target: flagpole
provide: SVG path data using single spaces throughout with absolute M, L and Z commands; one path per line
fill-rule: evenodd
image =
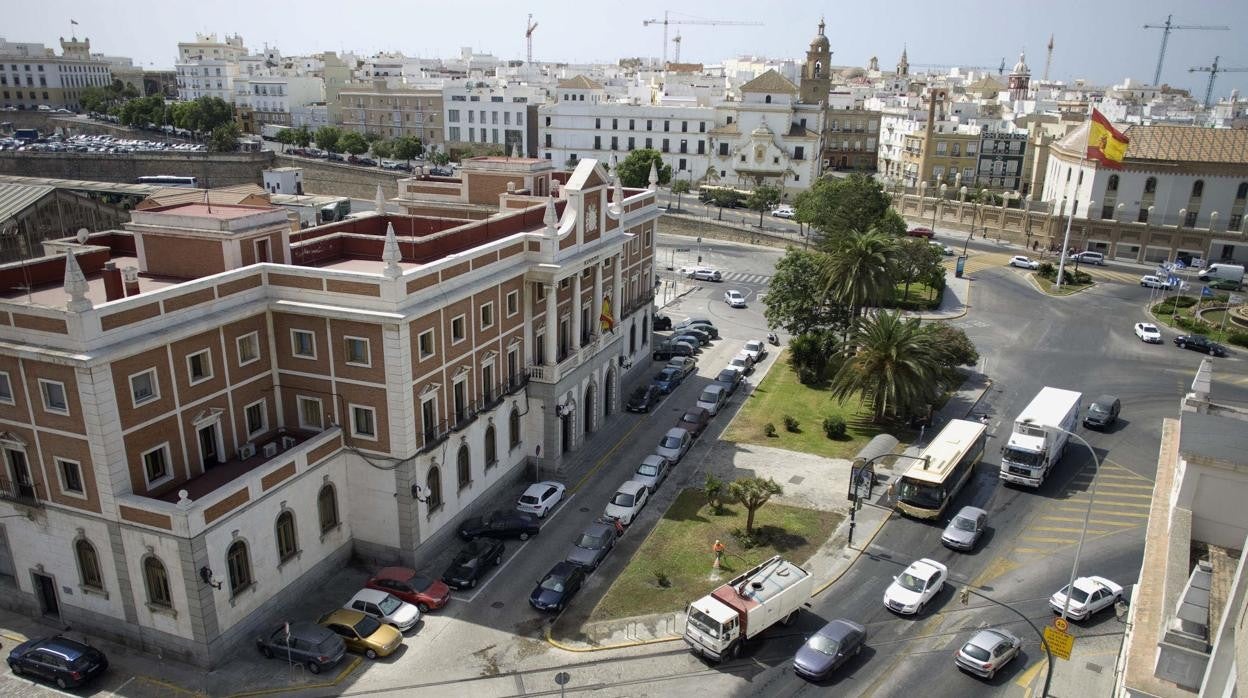
M 1067 250 L 1069 249 L 1069 241 L 1071 232 L 1074 210 L 1077 200 L 1073 195 L 1070 200 L 1071 202 L 1071 209 L 1067 214 L 1067 222 L 1062 245 L 1059 251 L 1059 262 L 1055 286 L 1055 291 L 1060 291 L 1063 283 L 1064 275 L 1064 268 Z M 1075 190 L 1075 194 L 1077 197 L 1078 187 L 1083 174 L 1083 167 L 1086 161 L 1086 141 L 1085 143 L 1084 153 L 1081 157 L 1079 165 L 1079 174 L 1076 179 Z M 1091 129 L 1091 125 L 1089 121 L 1089 134 Z

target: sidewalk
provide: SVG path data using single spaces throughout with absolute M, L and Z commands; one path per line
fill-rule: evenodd
M 913 318 L 918 318 L 925 321 L 945 321 L 961 318 L 967 314 L 970 303 L 971 279 L 966 277 L 958 278 L 950 273 L 946 275 L 946 287 L 941 300 L 941 305 L 937 310 L 929 311 L 904 311 L 903 316 Z

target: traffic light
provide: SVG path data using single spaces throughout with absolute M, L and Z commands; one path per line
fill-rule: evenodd
M 699 265 L 702 261 L 702 257 L 703 256 L 699 255 L 697 257 L 697 263 L 699 263 Z
M 969 601 L 970 593 L 969 587 L 963 587 L 960 593 L 960 601 L 962 605 L 967 605 Z

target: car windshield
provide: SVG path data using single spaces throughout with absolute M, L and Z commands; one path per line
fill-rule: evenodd
M 895 580 L 899 585 L 908 590 L 914 592 L 922 592 L 926 585 L 926 580 L 916 577 L 908 572 L 904 572 Z
M 1028 451 L 1007 447 L 1004 452 L 1003 459 L 1010 462 L 1026 466 L 1035 467 L 1040 465 L 1042 460 L 1041 454 L 1037 452 Z
M 807 646 L 816 651 L 829 656 L 835 655 L 839 648 L 840 643 L 830 637 L 820 634 L 816 634 L 807 642 Z
M 703 402 L 713 403 L 717 401 L 718 397 L 718 392 L 711 390 L 705 390 L 698 401 Z
M 745 344 L 745 349 L 748 351 L 759 351 L 762 347 L 761 343 L 756 341 L 752 341 Z
M 1100 414 L 1108 414 L 1108 409 L 1103 405 L 1098 403 L 1094 403 L 1089 409 L 1089 413 Z
M 381 625 L 379 621 L 370 616 L 363 616 L 360 620 L 355 623 L 353 627 L 358 636 L 366 638 L 377 632 Z
M 666 436 L 660 443 L 661 447 L 671 449 L 679 449 L 681 446 L 681 441 L 678 437 L 670 436 Z
M 633 506 L 634 500 L 634 496 L 631 494 L 623 492 L 617 492 L 611 501 L 612 504 L 623 507 L 629 507 Z
M 953 527 L 958 530 L 974 532 L 976 530 L 975 521 L 969 517 L 957 516 L 953 521 Z
M 540 583 L 540 589 L 562 593 L 565 588 L 564 580 L 561 578 L 552 576 L 548 576 Z
M 477 566 L 475 560 L 473 561 L 461 561 L 451 568 L 449 576 L 453 578 L 463 579 L 472 577 Z
M 643 464 L 637 469 L 637 473 L 644 476 L 651 476 L 649 477 L 657 476 L 658 472 L 658 468 L 655 465 Z
M 575 543 L 577 547 L 589 549 L 597 549 L 603 547 L 604 543 L 605 534 L 596 535 L 584 531 Z
M 403 603 L 391 595 L 387 595 L 378 605 L 381 612 L 385 615 L 390 615 L 397 611 Z
M 646 398 L 648 390 L 644 388 L 640 388 L 635 390 L 632 396 L 632 400 L 636 401 L 640 401 Z
M 1141 325 L 1141 330 L 1146 333 L 1153 333 L 1157 332 L 1157 328 L 1152 325 Z
M 723 382 L 730 383 L 734 381 L 737 374 L 735 371 L 728 370 L 724 370 L 719 373 L 717 377 L 717 381 Z
M 700 419 L 700 414 L 696 412 L 686 412 L 682 417 L 682 421 L 693 423 L 698 423 Z
M 1075 587 L 1073 593 L 1068 594 L 1071 601 L 1079 603 L 1085 603 L 1089 596 L 1089 593 L 1085 590 Z M 1070 587 L 1068 585 L 1059 592 L 1065 594 Z
M 721 626 L 718 622 L 706 614 L 691 606 L 688 610 L 687 617 L 687 621 L 700 631 L 709 637 L 715 639 L 719 639 Z
M 981 661 L 987 661 L 991 654 L 984 648 L 970 642 L 968 642 L 962 649 L 962 653 L 975 659 Z
M 737 357 L 731 360 L 730 364 L 733 366 L 741 366 L 741 367 L 745 366 L 745 359 Z

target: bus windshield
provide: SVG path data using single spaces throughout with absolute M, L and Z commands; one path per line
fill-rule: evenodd
M 898 499 L 902 502 L 919 508 L 938 509 L 942 507 L 946 496 L 944 485 L 913 480 L 907 477 L 903 477 L 898 488 Z

